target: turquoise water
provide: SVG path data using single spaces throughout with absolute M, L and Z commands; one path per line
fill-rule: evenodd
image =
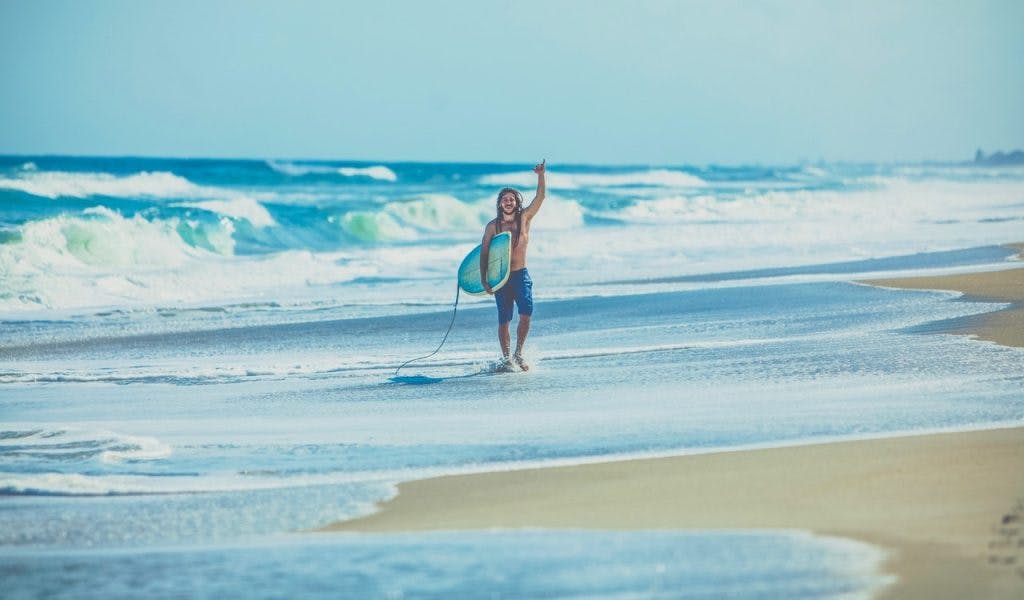
M 1007 268 L 1024 216 L 1024 172 L 949 165 L 822 165 L 775 168 L 550 166 L 550 196 L 536 222 L 529 259 L 537 306 L 528 346 L 530 373 L 496 373 L 495 311 L 492 302 L 464 297 L 443 350 L 394 374 L 399 364 L 435 349 L 451 320 L 455 269 L 494 213 L 494 193 L 506 184 L 521 186 L 529 200 L 533 176 L 526 166 L 498 165 L 7 157 L 0 159 L 0 539 L 5 583 L 25 596 L 119 596 L 136 583 L 161 596 L 331 594 L 339 588 L 354 596 L 825 597 L 870 595 L 881 582 L 877 548 L 790 532 L 464 532 L 391 536 L 325 536 L 293 533 L 368 513 L 402 481 L 439 475 L 1016 424 L 1024 421 L 1024 352 L 962 337 L 928 333 L 1004 306 L 960 299 L 955 293 L 884 290 L 851 283 L 867 276 Z

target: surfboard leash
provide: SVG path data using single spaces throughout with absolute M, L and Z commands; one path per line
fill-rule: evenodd
M 448 327 L 438 347 L 430 354 L 415 358 L 405 362 L 397 368 L 393 377 L 397 377 L 400 370 L 411 363 L 423 359 L 428 358 L 436 354 L 440 351 L 446 341 L 449 334 L 453 327 L 456 317 L 461 288 L 457 282 L 457 290 L 453 308 L 453 313 Z

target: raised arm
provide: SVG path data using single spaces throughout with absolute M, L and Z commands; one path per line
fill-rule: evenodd
M 485 228 L 481 244 L 480 263 L 481 284 L 488 294 L 494 294 L 488 282 L 488 278 L 487 273 L 489 261 L 489 248 L 491 241 L 495 234 L 496 228 L 494 221 L 491 221 Z
M 538 176 L 537 190 L 535 198 L 531 201 L 530 205 L 523 210 L 523 218 L 528 221 L 534 217 L 541 207 L 545 198 L 546 192 L 545 174 L 546 164 L 546 158 L 541 163 L 535 166 L 533 170 Z

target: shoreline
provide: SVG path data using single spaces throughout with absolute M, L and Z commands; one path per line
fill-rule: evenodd
M 973 336 L 978 339 L 1006 346 L 1024 347 L 1024 266 L 997 271 L 931 276 L 863 280 L 858 283 L 887 288 L 925 290 L 955 291 L 964 294 L 964 299 L 981 301 L 1009 303 L 1007 308 L 975 317 L 958 320 L 937 332 Z M 1014 260 L 1021 260 L 1024 255 L 1024 243 L 1005 245 L 1021 252 Z
M 319 532 L 383 532 L 538 527 L 554 529 L 801 529 L 820 535 L 855 539 L 881 547 L 890 554 L 881 570 L 899 579 L 878 594 L 884 598 L 994 598 L 1024 596 L 1024 427 L 915 435 L 654 458 L 646 458 L 439 477 L 400 483 L 396 497 L 377 506 L 380 511 L 357 519 L 329 524 Z M 940 332 L 962 334 L 1009 346 L 1024 347 L 1024 267 L 993 272 L 861 281 L 869 285 L 908 289 L 959 291 L 969 299 L 1011 303 L 1011 307 L 951 325 Z

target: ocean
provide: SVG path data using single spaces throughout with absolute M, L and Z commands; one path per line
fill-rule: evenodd
M 494 300 L 461 295 L 453 321 L 456 268 L 494 214 L 497 190 L 514 185 L 530 200 L 537 180 L 527 164 L 51 157 L 0 157 L 0 565 L 6 597 L 265 597 L 680 597 L 795 598 L 869 597 L 890 580 L 879 569 L 885 553 L 867 544 L 795 531 L 571 531 L 535 529 L 417 534 L 309 534 L 307 530 L 370 513 L 404 481 L 440 475 L 1015 425 L 1024 423 L 1024 351 L 937 332 L 1006 305 L 964 301 L 956 293 L 881 289 L 855 283 L 864 278 L 1011 268 L 1024 222 L 1024 168 L 944 164 L 811 164 L 784 166 L 605 166 L 548 164 L 548 197 L 533 225 L 529 261 L 536 302 L 525 373 L 499 373 Z M 441 351 L 396 371 L 405 361 L 434 352 L 452 324 Z

